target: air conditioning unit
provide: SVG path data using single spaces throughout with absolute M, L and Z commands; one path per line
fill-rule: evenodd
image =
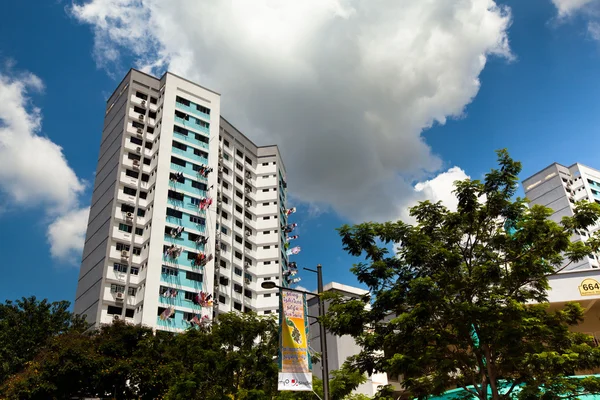
M 141 153 L 141 147 L 137 147 L 136 150 L 137 153 Z
M 142 100 L 141 103 L 142 106 L 145 106 L 146 104 L 146 100 Z
M 119 301 L 123 301 L 125 296 L 124 297 L 124 293 L 116 293 L 116 300 Z
M 140 162 L 139 160 L 133 160 L 133 166 L 139 166 Z
M 252 177 L 250 172 L 246 172 L 245 176 L 247 179 L 251 179 L 251 177 Z
M 251 281 L 247 278 L 245 278 L 245 283 L 246 285 L 250 285 Z
M 131 212 L 127 212 L 126 214 L 126 218 L 128 219 L 132 219 L 133 217 L 133 213 Z
M 121 253 L 121 258 L 126 259 L 129 257 L 129 252 L 126 250 L 122 250 Z
M 252 205 L 253 204 L 249 201 L 248 201 L 245 203 L 246 207 L 251 207 Z
M 137 128 L 136 130 L 137 134 L 143 134 L 143 129 L 141 128 Z
M 113 318 L 113 320 L 119 320 L 120 318 L 120 316 L 118 315 L 114 315 Z
M 139 115 L 138 119 L 141 121 L 145 120 L 144 119 L 144 115 Z
M 250 231 L 245 231 L 245 235 L 247 236 L 251 236 L 252 234 L 252 232 Z
M 252 189 L 251 188 L 246 186 L 245 188 L 245 192 L 248 193 L 250 193 Z

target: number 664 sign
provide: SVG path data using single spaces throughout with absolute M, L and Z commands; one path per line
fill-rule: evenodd
M 600 295 L 600 283 L 593 279 L 590 278 L 583 280 L 580 286 L 578 287 L 581 295 L 583 296 L 596 295 Z

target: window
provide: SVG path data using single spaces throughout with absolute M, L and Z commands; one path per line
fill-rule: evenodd
M 169 208 L 168 207 L 166 212 L 167 216 L 174 217 L 174 218 L 181 219 L 183 215 L 184 214 L 180 211 Z
M 268 231 L 263 231 L 263 234 L 267 235 L 265 234 L 269 234 L 272 232 Z
M 130 137 L 130 142 L 135 144 L 139 146 L 141 146 L 143 143 L 144 142 L 140 139 L 136 137 Z
M 263 217 L 263 220 L 269 220 L 270 218 L 270 216 L 267 216 Z
M 265 206 L 269 206 L 270 203 L 269 202 L 265 202 L 261 205 Z
M 138 208 L 137 213 L 138 216 L 143 217 L 145 216 L 146 212 L 144 209 Z
M 271 297 L 271 294 L 269 293 L 265 294 L 264 295 L 265 298 Z
M 253 278 L 252 280 L 252 275 L 251 275 L 247 273 L 245 275 L 245 279 L 249 281 L 250 282 L 252 282 Z
M 243 242 L 242 237 L 241 237 L 237 235 L 235 235 L 235 240 L 236 242 L 241 244 Z
M 223 276 L 220 276 L 219 281 L 220 284 L 226 286 L 228 286 L 229 282 L 229 279 Z
M 126 173 L 127 176 L 134 178 L 139 178 L 139 172 L 138 172 L 131 170 L 127 169 L 125 173 Z
M 168 190 L 168 198 L 172 199 L 176 201 L 183 201 L 184 199 L 184 194 L 173 190 Z
M 223 226 L 222 225 L 220 229 L 223 234 L 228 235 L 228 231 L 227 227 Z
M 268 189 L 262 189 L 262 192 L 267 192 L 270 190 Z
M 128 290 L 128 295 L 130 295 L 135 296 L 137 292 L 137 288 L 133 287 L 129 287 Z
M 230 145 L 230 144 L 227 140 L 223 140 L 224 145 L 227 147 L 231 146 Z
M 248 219 L 253 220 L 253 215 L 247 211 L 245 213 L 245 217 Z
M 119 230 L 124 232 L 131 233 L 132 231 L 132 226 L 126 224 L 120 223 L 119 226 Z
M 246 163 L 249 163 L 247 164 L 252 165 L 252 160 L 250 158 L 246 156 L 245 159 Z
M 178 276 L 178 270 L 174 268 L 171 268 L 166 266 L 162 266 L 162 274 L 172 276 Z
M 107 314 L 112 315 L 121 315 L 122 313 L 122 307 L 108 306 L 107 310 Z
M 271 261 L 266 261 L 262 263 L 265 265 L 270 265 L 271 263 Z
M 153 143 L 151 142 L 146 142 L 144 146 L 146 149 L 151 150 L 153 146 Z
M 130 270 L 132 276 L 133 275 L 139 275 L 139 269 L 138 267 L 134 267 L 132 266 Z
M 244 157 L 244 156 L 241 150 L 237 149 L 236 151 L 236 155 L 242 158 Z
M 134 316 L 135 310 L 133 309 L 126 309 L 125 313 L 125 317 L 129 318 L 133 318 Z
M 199 182 L 195 181 L 192 181 L 191 186 L 197 189 L 203 190 L 207 190 L 207 185 L 204 183 Z
M 141 248 L 139 247 L 134 247 L 133 252 L 134 255 L 139 255 L 137 256 L 141 255 Z
M 239 310 L 237 311 L 241 311 L 242 309 L 242 305 L 240 303 L 234 302 L 234 309 Z
M 225 304 L 226 300 L 224 295 L 219 295 L 218 299 L 219 303 Z
M 174 140 L 172 142 L 172 147 L 178 149 L 183 150 L 181 151 L 186 151 L 187 149 L 187 145 L 180 143 Z
M 191 292 L 185 291 L 184 298 L 189 301 L 193 301 L 195 296 L 195 293 Z
M 144 158 L 143 163 L 146 165 L 150 165 L 151 161 L 151 159 L 149 158 Z
M 240 252 L 236 251 L 234 252 L 235 258 L 236 258 L 241 260 L 242 258 L 242 254 Z
M 238 220 L 236 220 L 235 223 L 237 227 L 242 228 L 242 222 Z
M 201 282 L 203 281 L 203 277 L 202 274 L 188 271 L 186 271 L 186 279 L 190 280 L 192 281 Z
M 195 133 L 195 139 L 199 141 L 207 144 L 209 143 L 209 139 L 206 137 L 202 135 Z
M 132 188 L 126 187 L 124 187 L 123 190 L 124 193 L 131 196 L 136 196 L 137 192 L 137 190 Z
M 263 249 L 270 249 L 270 246 L 263 246 Z
M 205 225 L 205 219 L 201 217 L 191 216 L 189 218 L 190 222 L 200 225 Z
M 171 159 L 171 163 L 184 167 L 186 167 L 187 164 L 186 161 L 183 160 L 172 156 Z
M 221 214 L 224 220 L 225 219 L 227 220 L 229 217 L 228 213 L 227 213 L 224 211 L 223 210 Z
M 201 150 L 197 149 L 193 149 L 194 155 L 195 155 L 199 157 L 208 158 L 208 153 L 205 152 Z
M 234 285 L 234 291 L 237 293 L 242 293 L 243 291 L 243 290 L 242 286 L 236 283 Z
M 236 267 L 235 269 L 234 267 L 234 271 L 235 275 L 240 276 L 242 276 L 242 270 Z
M 137 97 L 143 100 L 147 100 L 148 99 L 148 95 L 145 94 L 141 92 L 137 91 L 136 92 L 136 97 Z
M 133 160 L 137 160 L 137 161 L 141 160 L 141 156 L 133 153 L 130 153 L 129 151 L 128 155 L 128 159 Z
M 156 119 L 157 113 L 153 111 L 149 111 L 148 113 L 148 117 L 152 119 Z
M 149 177 L 151 176 L 147 175 L 149 174 L 143 173 L 141 177 L 142 182 L 147 182 L 149 181 Z
M 237 176 L 236 177 L 236 182 L 240 184 L 241 186 L 243 183 L 243 179 L 241 177 Z
M 124 251 L 122 250 L 129 251 L 130 249 L 130 245 L 122 243 L 117 243 L 116 246 L 116 250 L 119 251 Z
M 113 284 L 111 284 L 111 293 L 124 293 L 125 291 L 125 286 L 121 285 Z
M 227 182 L 223 181 L 223 188 L 227 189 L 229 188 L 229 184 Z
M 240 213 L 244 212 L 243 211 L 243 208 L 241 206 L 237 205 L 236 204 L 235 209 L 236 211 Z
M 140 191 L 139 195 L 140 199 L 146 199 L 147 197 L 147 195 L 148 193 L 144 191 Z
M 229 199 L 227 197 L 223 196 L 222 199 L 223 203 L 225 204 L 229 204 Z
M 252 298 L 252 294 L 251 290 L 247 289 L 245 289 L 244 292 L 244 296 L 248 298 Z
M 127 273 L 128 268 L 127 265 L 124 265 L 119 263 L 115 263 L 113 268 L 115 272 L 126 273 Z
M 241 164 L 237 163 L 236 164 L 236 168 L 241 171 L 243 170 L 243 166 Z
M 224 167 L 223 168 L 223 172 L 225 175 L 229 175 L 230 172 L 228 168 Z
M 157 104 L 157 98 L 153 97 L 150 97 L 150 103 L 153 104 Z
M 227 265 L 225 261 L 226 260 L 220 259 L 219 262 L 220 267 L 225 268 L 227 268 Z
M 144 232 L 143 228 L 136 228 L 135 230 L 135 234 L 139 236 L 143 236 Z
M 271 314 L 272 311 L 270 310 L 264 310 L 264 314 L 267 315 L 267 314 Z
M 143 108 L 136 106 L 134 106 L 134 111 L 140 114 L 145 114 L 145 110 Z
M 164 307 L 158 307 L 157 314 L 157 316 L 159 316 L 167 309 Z M 174 319 L 176 313 L 172 313 L 169 317 L 170 319 Z

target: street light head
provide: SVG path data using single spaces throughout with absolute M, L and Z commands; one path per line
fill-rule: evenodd
M 264 281 L 261 285 L 262 288 L 265 289 L 272 289 L 276 287 L 277 285 L 272 281 Z

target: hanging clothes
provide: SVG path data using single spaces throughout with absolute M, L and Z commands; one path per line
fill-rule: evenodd
M 296 207 L 292 207 L 292 208 L 286 210 L 286 215 L 288 216 L 296 212 Z
M 287 250 L 286 254 L 289 256 L 290 255 L 294 255 L 298 254 L 301 250 L 301 247 L 297 246 L 291 249 Z
M 295 262 L 291 262 L 288 264 L 289 268 L 293 269 L 297 269 L 297 263 Z
M 299 235 L 295 235 L 291 236 L 286 236 L 286 242 L 290 242 L 291 240 L 295 240 L 299 238 Z
M 284 244 L 284 249 L 287 250 L 289 248 L 290 244 L 291 243 L 287 242 Z
M 284 227 L 284 232 L 285 234 L 290 233 L 297 227 L 297 223 L 292 223 L 294 224 L 290 224 Z

